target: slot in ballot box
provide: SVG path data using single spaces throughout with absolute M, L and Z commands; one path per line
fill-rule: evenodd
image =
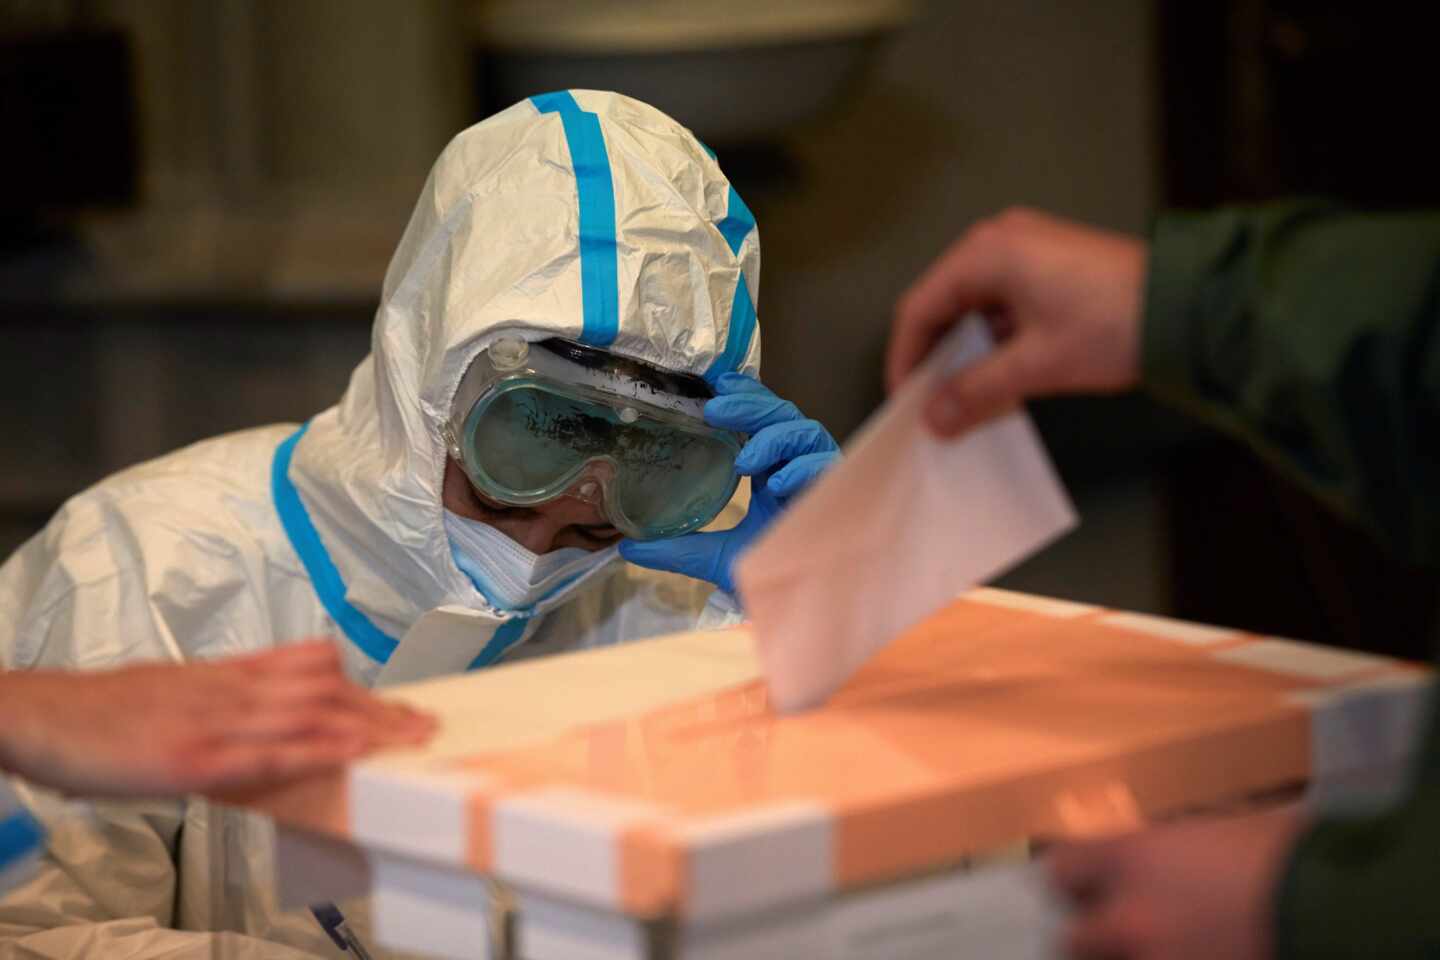
M 972 591 L 884 649 L 823 708 L 782 716 L 770 710 L 746 628 L 682 635 L 507 666 L 386 691 L 440 715 L 442 732 L 427 748 L 370 758 L 337 775 L 228 799 L 268 813 L 280 826 L 281 884 L 298 904 L 369 891 L 376 937 L 389 946 L 453 956 L 519 956 L 528 960 L 769 957 L 1047 957 L 1059 918 L 1026 854 L 1034 843 L 1308 795 L 1325 803 L 1380 802 L 1401 778 L 1430 684 L 1428 670 L 1389 659 L 998 590 Z

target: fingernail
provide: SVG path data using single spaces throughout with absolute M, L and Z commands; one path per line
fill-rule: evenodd
M 950 393 L 942 393 L 933 399 L 929 408 L 929 418 L 932 426 L 938 431 L 945 433 L 952 433 L 962 424 L 964 413 L 964 408 Z

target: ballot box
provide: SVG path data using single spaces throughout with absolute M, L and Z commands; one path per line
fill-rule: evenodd
M 1415 665 L 1286 640 L 984 588 L 968 594 L 885 648 L 822 708 L 787 716 L 771 711 L 745 628 L 683 635 L 517 664 L 389 691 L 440 716 L 443 731 L 427 748 L 370 758 L 337 775 L 228 799 L 268 813 L 277 821 L 282 891 L 296 904 L 369 892 L 375 937 L 388 946 L 445 956 L 551 958 L 1046 957 L 1059 918 L 1028 855 L 1046 842 L 1199 814 L 1299 799 L 1330 804 L 1381 803 L 1400 780 L 1422 711 L 1430 674 Z

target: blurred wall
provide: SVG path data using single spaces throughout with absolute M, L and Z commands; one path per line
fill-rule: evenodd
M 1036 0 L 959 0 L 926 4 L 918 21 L 884 50 L 874 75 L 845 109 L 791 141 L 802 169 L 785 188 L 748 197 L 759 219 L 765 259 L 760 302 L 767 378 L 840 433 L 849 432 L 880 399 L 879 363 L 894 300 L 923 267 L 974 220 L 1012 204 L 1029 204 L 1119 229 L 1142 230 L 1155 198 L 1151 5 L 1141 0 L 1065 4 Z
M 0 557 L 33 532 L 66 497 L 118 469 L 207 436 L 268 422 L 302 420 L 334 402 L 369 345 L 369 326 L 386 264 L 435 155 L 473 116 L 467 49 L 455 0 L 52 0 L 43 19 L 28 12 L 15 25 L 50 30 L 120 29 L 131 43 L 142 176 L 137 201 L 128 209 L 63 210 L 44 221 L 29 248 L 11 242 L 0 259 L 0 313 L 8 348 L 0 352 L 0 460 L 11 467 L 0 480 Z M 105 144 L 96 144 L 92 163 L 105 163 Z
M 77 250 L 64 250 L 0 281 L 0 306 L 16 347 L 0 359 L 1 459 L 18 466 L 0 486 L 0 552 L 34 530 L 64 497 L 120 467 L 217 432 L 270 421 L 303 419 L 335 399 L 368 343 L 368 321 L 388 257 L 432 159 L 447 139 L 477 113 L 463 5 L 447 0 L 215 0 L 92 0 L 78 5 L 89 19 L 124 26 L 135 40 L 145 174 L 141 209 L 85 221 Z M 1144 0 L 1111 0 L 1081 5 L 1025 0 L 938 0 L 919 6 L 918 20 L 880 49 L 874 68 L 834 110 L 761 150 L 721 151 L 728 170 L 758 215 L 765 249 L 760 308 L 767 379 L 843 438 L 881 401 L 880 363 L 893 301 L 923 267 L 974 219 L 1022 202 L 1124 229 L 1141 229 L 1154 195 L 1152 23 Z M 1155 505 L 1143 469 L 1075 488 L 1087 521 L 1082 531 L 1011 577 L 1021 587 L 1148 609 L 1164 607 Z M 1112 421 L 1104 414 L 1060 432 L 1094 460 Z
M 435 154 L 466 118 L 469 102 L 463 45 L 457 30 L 459 8 L 453 0 L 228 0 L 89 0 L 83 5 L 88 22 L 123 27 L 136 42 L 147 203 L 250 199 L 282 185 L 336 193 L 397 177 L 423 176 Z
M 915 24 L 883 51 L 873 75 L 845 108 L 789 141 L 797 169 L 769 187 L 760 179 L 745 195 L 759 218 L 764 256 L 760 304 L 766 380 L 843 437 L 882 400 L 881 364 L 893 303 L 920 271 L 970 224 L 1011 204 L 1026 204 L 1116 229 L 1143 232 L 1157 197 L 1155 48 L 1151 5 L 1143 0 L 1066 4 L 1034 0 L 958 0 L 926 4 Z M 1146 400 L 1104 398 L 1038 404 L 1040 421 L 1083 518 L 1080 529 L 1001 580 L 1005 586 L 1151 612 L 1166 612 L 1170 605 L 1169 563 L 1154 451 L 1177 428 Z

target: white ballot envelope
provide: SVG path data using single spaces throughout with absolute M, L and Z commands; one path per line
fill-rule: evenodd
M 1078 520 L 1028 415 L 1019 409 L 954 440 L 938 440 L 925 427 L 921 413 L 936 384 L 948 374 L 988 354 L 993 345 L 982 320 L 971 317 L 950 333 L 902 388 L 863 425 L 846 448 L 844 459 L 801 496 L 738 562 L 737 579 L 773 704 L 784 713 L 819 705 L 882 646 L 971 587 L 991 579 L 1072 528 Z
M 422 615 L 404 636 L 376 678 L 376 687 L 387 687 L 465 672 L 493 636 L 503 621 L 481 612 L 458 606 L 441 606 Z

